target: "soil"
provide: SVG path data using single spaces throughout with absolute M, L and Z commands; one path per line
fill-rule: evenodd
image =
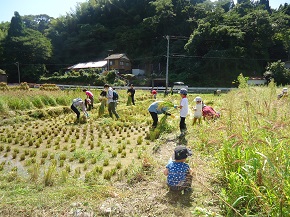
M 143 180 L 132 185 L 122 182 L 117 182 L 113 184 L 120 192 L 121 196 L 117 194 L 110 198 L 107 198 L 100 206 L 100 214 L 107 216 L 189 216 L 221 216 L 220 201 L 213 188 L 215 182 L 212 168 L 211 167 L 209 161 L 212 159 L 203 159 L 199 155 L 194 155 L 190 158 L 189 163 L 193 170 L 192 192 L 173 192 L 168 189 L 166 185 L 166 177 L 162 174 L 166 163 L 173 152 L 174 148 L 180 141 L 174 139 L 175 135 L 171 138 L 164 142 L 164 145 L 160 146 L 156 153 L 153 153 L 153 157 L 157 159 L 158 165 L 154 170 L 156 176 Z

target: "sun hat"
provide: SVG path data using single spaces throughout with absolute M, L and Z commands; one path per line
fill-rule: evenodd
M 202 98 L 198 96 L 194 99 L 195 102 L 200 101 L 202 101 Z
M 176 160 L 186 159 L 187 157 L 192 155 L 192 151 L 184 146 L 177 146 L 174 150 L 173 159 Z
M 288 92 L 288 89 L 287 88 L 283 88 L 283 92 Z
M 185 88 L 181 88 L 183 89 L 180 89 L 179 93 L 185 95 L 187 95 L 187 90 Z

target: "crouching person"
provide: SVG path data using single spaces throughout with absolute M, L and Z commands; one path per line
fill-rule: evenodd
M 220 113 L 215 111 L 211 106 L 208 106 L 204 105 L 202 109 L 202 113 L 204 120 L 216 120 L 214 119 L 220 118 Z
M 79 122 L 80 116 L 80 111 L 77 109 L 79 108 L 83 111 L 86 117 L 88 118 L 89 116 L 86 110 L 85 102 L 80 98 L 76 98 L 75 100 L 74 98 L 72 105 L 71 104 L 71 109 L 76 113 L 77 117 L 76 123 L 77 122 Z
M 161 105 L 165 102 L 163 101 L 155 101 L 157 102 L 153 102 L 148 108 L 148 110 L 152 118 L 153 122 L 152 127 L 153 129 L 157 127 L 158 121 L 158 115 L 160 114 L 164 114 L 170 116 L 172 115 L 166 111 L 168 111 L 168 107 L 164 106 L 166 105 Z
M 174 149 L 173 160 L 170 160 L 166 166 L 166 168 L 164 171 L 164 175 L 168 176 L 167 177 L 167 184 L 170 189 L 170 190 L 177 191 L 183 191 L 181 190 L 189 191 L 191 190 L 192 178 L 192 170 L 189 165 L 185 162 L 187 157 L 192 155 L 192 154 L 191 150 L 190 150 L 184 146 L 178 146 Z

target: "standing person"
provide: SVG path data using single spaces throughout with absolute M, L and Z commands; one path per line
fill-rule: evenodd
M 148 108 L 148 110 L 151 116 L 153 121 L 152 128 L 156 128 L 158 121 L 158 115 L 161 114 L 170 115 L 168 116 L 172 115 L 166 111 L 168 111 L 168 107 L 166 106 L 162 106 L 162 103 L 165 101 L 155 101 L 157 102 L 153 102 Z
M 89 115 L 88 113 L 87 113 L 84 101 L 80 98 L 75 98 L 77 99 L 73 99 L 73 104 L 72 102 L 71 108 L 76 114 L 77 116 L 77 120 L 75 121 L 79 122 L 80 116 L 80 111 L 77 109 L 80 108 L 88 119 Z
M 107 92 L 108 106 L 108 111 L 111 118 L 113 118 L 113 114 L 115 115 L 118 120 L 119 118 L 119 116 L 117 112 L 116 111 L 116 100 L 113 99 L 113 88 L 111 87 L 107 84 L 106 85 L 105 83 L 104 88 Z
M 186 132 L 187 128 L 186 127 L 185 119 L 188 113 L 188 107 L 187 90 L 185 88 L 181 88 L 179 92 L 181 97 L 180 105 L 178 106 L 174 106 L 175 108 L 179 108 L 180 110 L 180 123 L 179 125 L 181 133 L 180 136 L 184 136 Z
M 198 96 L 198 98 L 197 96 L 194 100 L 196 104 L 194 108 L 193 107 L 194 113 L 193 124 L 194 126 L 197 121 L 198 119 L 199 124 L 201 123 L 202 115 L 202 109 L 203 105 L 202 102 L 202 98 Z
M 164 171 L 164 175 L 168 176 L 167 177 L 167 184 L 170 189 L 171 190 L 175 191 L 186 190 L 191 190 L 192 178 L 192 170 L 189 165 L 185 162 L 187 157 L 191 156 L 192 155 L 192 151 L 184 146 L 178 146 L 174 149 L 174 153 L 172 157 L 174 161 L 170 160 L 166 166 L 166 168 Z
M 87 97 L 86 101 L 85 99 L 85 103 L 86 109 L 89 104 L 88 112 L 89 111 L 93 108 L 94 98 L 93 94 L 92 92 L 87 90 L 88 89 L 83 89 L 83 93 L 84 91 Z
M 128 94 L 129 95 L 130 95 L 132 102 L 133 105 L 135 105 L 135 98 L 134 100 L 135 90 L 133 84 L 131 84 L 130 87 L 127 92 Z

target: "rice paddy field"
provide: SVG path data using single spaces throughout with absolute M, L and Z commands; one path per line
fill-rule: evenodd
M 186 119 L 188 132 L 184 138 L 179 138 L 179 110 L 171 109 L 172 116 L 159 115 L 159 123 L 156 129 L 151 129 L 152 120 L 147 108 L 154 100 L 149 91 L 136 90 L 135 105 L 127 105 L 127 90 L 119 90 L 119 99 L 117 111 L 120 116 L 118 120 L 109 116 L 106 107 L 103 115 L 99 114 L 100 102 L 98 98 L 101 90 L 91 90 L 95 96 L 95 104 L 87 120 L 82 114 L 80 123 L 75 123 L 76 117 L 70 108 L 73 99 L 78 97 L 85 98 L 85 94 L 80 90 L 53 90 L 25 89 L 1 90 L 0 102 L 0 216 L 230 216 L 290 216 L 290 176 L 289 119 L 290 98 L 286 97 L 278 100 L 277 95 L 282 88 L 272 83 L 267 87 L 244 87 L 216 96 L 212 94 L 200 94 L 205 104 L 209 105 L 221 113 L 220 119 L 204 121 L 200 124 L 192 125 L 194 100 L 197 94 L 188 94 L 190 113 Z M 194 172 L 193 189 L 192 193 L 173 193 L 168 190 L 163 171 L 176 145 L 185 145 L 193 151 L 193 156 L 187 160 Z M 173 104 L 178 104 L 181 98 L 178 94 L 168 95 L 165 99 L 162 93 L 158 93 L 157 99 Z

